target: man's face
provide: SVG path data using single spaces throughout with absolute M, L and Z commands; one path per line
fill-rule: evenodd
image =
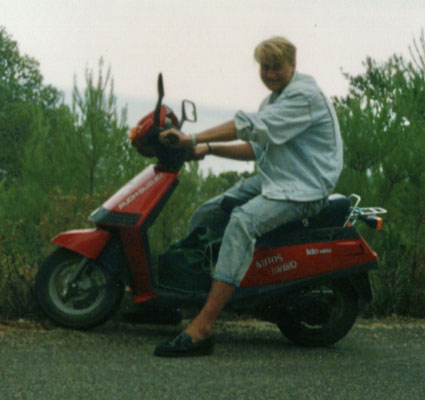
M 266 60 L 260 64 L 260 73 L 261 79 L 268 89 L 275 92 L 279 92 L 285 88 L 289 83 L 293 76 L 295 71 L 295 64 L 290 64 L 286 59 L 282 62 L 277 62 L 273 60 Z

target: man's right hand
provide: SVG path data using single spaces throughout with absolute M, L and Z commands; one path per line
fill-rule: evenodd
M 192 141 L 191 137 L 185 135 L 181 132 L 174 128 L 172 128 L 161 132 L 159 136 L 159 141 L 164 145 L 168 147 L 175 148 L 179 148 L 188 147 L 192 145 Z

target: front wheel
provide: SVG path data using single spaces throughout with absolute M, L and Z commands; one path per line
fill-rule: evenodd
M 280 312 L 277 324 L 281 332 L 289 339 L 295 343 L 307 346 L 325 346 L 330 345 L 340 340 L 346 335 L 353 325 L 358 314 L 357 301 L 357 296 L 354 290 L 347 280 L 338 280 L 329 282 L 319 285 L 301 289 L 289 297 L 289 302 L 284 311 Z
M 85 329 L 93 327 L 102 323 L 112 316 L 119 306 L 123 295 L 123 284 L 118 280 L 106 269 L 94 261 L 89 259 L 85 262 L 83 256 L 63 248 L 59 248 L 50 255 L 41 266 L 37 274 L 35 284 L 35 293 L 44 312 L 54 321 L 63 326 L 76 329 Z M 80 273 L 75 273 L 78 268 Z

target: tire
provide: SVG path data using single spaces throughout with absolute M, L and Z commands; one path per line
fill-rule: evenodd
M 70 276 L 84 258 L 83 256 L 63 248 L 58 248 L 42 264 L 37 274 L 35 282 L 35 292 L 41 307 L 50 319 L 65 327 L 76 329 L 87 329 L 98 325 L 109 319 L 118 308 L 121 302 L 124 287 L 121 281 L 116 278 L 106 269 L 91 259 L 74 283 L 66 289 L 65 279 Z
M 306 346 L 327 346 L 335 343 L 344 337 L 352 327 L 358 314 L 357 301 L 357 297 L 356 293 L 348 281 L 344 280 L 339 280 L 328 282 L 323 284 L 302 289 L 290 296 L 289 305 L 284 311 L 280 313 L 277 325 L 284 336 L 285 336 L 294 343 Z

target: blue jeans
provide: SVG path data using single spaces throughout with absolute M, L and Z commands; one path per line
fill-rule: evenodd
M 213 279 L 223 281 L 238 287 L 246 273 L 252 261 L 255 246 L 256 238 L 284 224 L 316 215 L 327 205 L 327 198 L 308 202 L 297 202 L 293 201 L 268 199 L 261 194 L 260 176 L 256 176 L 241 180 L 233 187 L 224 193 L 204 203 L 192 216 L 189 226 L 189 233 L 199 226 L 208 226 L 215 230 L 225 231 L 223 237 L 214 274 Z M 231 212 L 230 216 L 225 210 L 226 199 L 230 198 L 238 205 Z

